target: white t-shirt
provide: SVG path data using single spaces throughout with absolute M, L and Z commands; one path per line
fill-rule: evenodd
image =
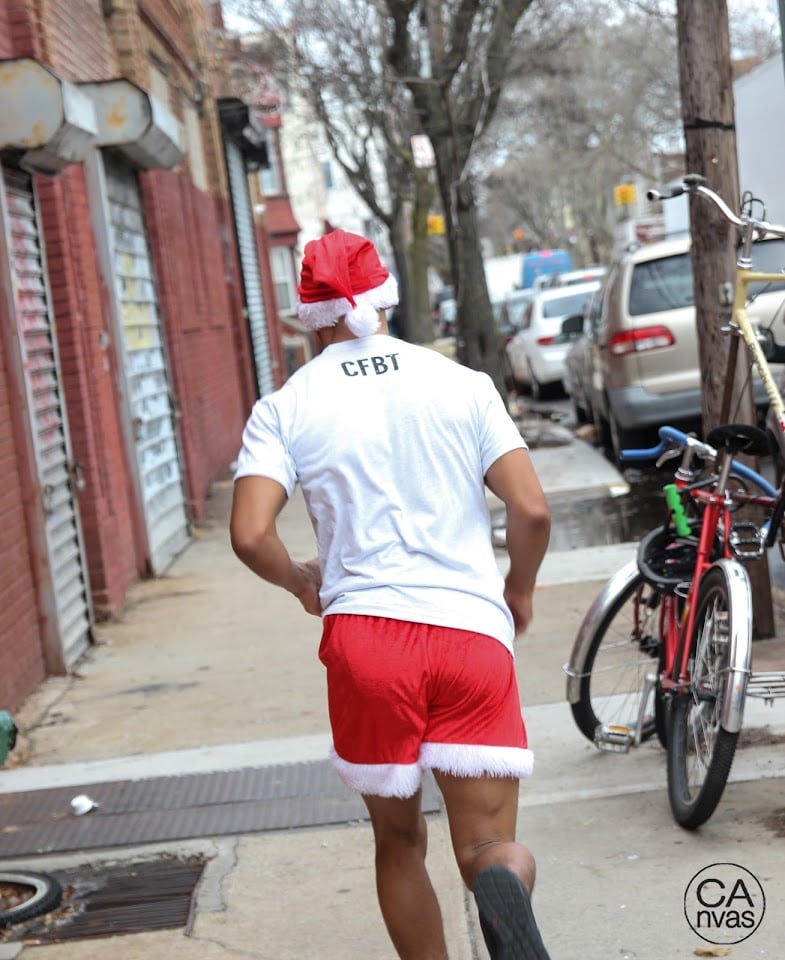
M 291 376 L 281 389 L 257 401 L 245 427 L 236 478 L 251 475 L 273 478 L 291 495 L 299 481 L 316 535 L 322 573 L 321 601 L 324 615 L 340 613 L 364 614 L 471 630 L 495 637 L 512 650 L 514 630 L 511 615 L 503 599 L 503 581 L 493 551 L 483 475 L 502 454 L 526 446 L 491 379 L 430 350 L 381 334 L 331 345 Z

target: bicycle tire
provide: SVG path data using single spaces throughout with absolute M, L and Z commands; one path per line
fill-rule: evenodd
M 582 661 L 572 665 L 580 679 L 579 698 L 570 705 L 575 723 L 586 738 L 595 743 L 596 730 L 604 724 L 632 727 L 637 722 L 646 673 L 660 674 L 662 650 L 659 627 L 662 593 L 639 573 L 614 596 L 609 598 L 606 611 L 599 622 Z M 661 740 L 665 737 L 664 702 L 657 692 L 652 710 L 645 713 L 641 739 L 647 739 L 656 733 Z
M 0 929 L 52 911 L 61 903 L 63 891 L 60 882 L 49 874 L 21 870 L 17 871 L 0 871 L 0 885 L 4 884 L 32 890 L 30 896 L 17 905 L 0 911 Z
M 674 696 L 670 708 L 667 765 L 669 802 L 675 819 L 684 829 L 695 830 L 710 818 L 719 803 L 731 769 L 739 732 L 730 732 L 721 726 L 722 705 L 726 690 L 723 678 L 727 673 L 732 611 L 730 607 L 728 583 L 723 568 L 714 567 L 707 572 L 699 588 L 690 658 L 692 674 L 689 691 Z

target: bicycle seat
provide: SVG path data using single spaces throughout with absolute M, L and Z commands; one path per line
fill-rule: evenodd
M 767 434 L 757 427 L 745 424 L 730 424 L 713 428 L 706 438 L 706 442 L 717 449 L 725 449 L 733 456 L 740 454 L 752 456 L 766 456 L 771 452 Z

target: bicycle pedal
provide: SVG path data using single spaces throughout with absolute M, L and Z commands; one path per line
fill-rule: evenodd
M 635 741 L 635 733 L 633 729 L 627 726 L 612 724 L 601 724 L 595 729 L 594 744 L 600 749 L 609 751 L 627 753 Z
M 756 524 L 741 522 L 733 525 L 729 535 L 729 545 L 736 558 L 740 560 L 759 559 L 763 554 L 765 546 L 765 536 Z

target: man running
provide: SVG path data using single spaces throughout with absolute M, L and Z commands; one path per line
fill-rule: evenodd
M 389 934 L 401 960 L 448 960 L 439 905 L 425 866 L 426 822 L 421 811 L 422 770 L 431 769 L 444 798 L 455 856 L 462 878 L 474 895 L 490 956 L 502 960 L 548 960 L 528 899 L 535 879 L 535 858 L 516 838 L 519 780 L 533 770 L 514 671 L 513 640 L 531 621 L 535 578 L 549 541 L 550 512 L 524 443 L 490 378 L 427 349 L 388 335 L 385 310 L 398 303 L 396 284 L 368 240 L 340 229 L 306 245 L 298 291 L 300 320 L 316 333 L 322 352 L 294 373 L 280 390 L 256 402 L 244 432 L 234 490 L 231 531 L 234 552 L 260 577 L 287 590 L 324 623 L 319 655 L 326 668 L 334 763 L 345 784 L 362 794 L 374 829 L 378 899 Z M 276 532 L 276 519 L 299 482 L 317 538 L 318 560 L 295 562 Z M 491 541 L 486 486 L 504 502 L 510 567 L 506 579 L 499 573 Z

